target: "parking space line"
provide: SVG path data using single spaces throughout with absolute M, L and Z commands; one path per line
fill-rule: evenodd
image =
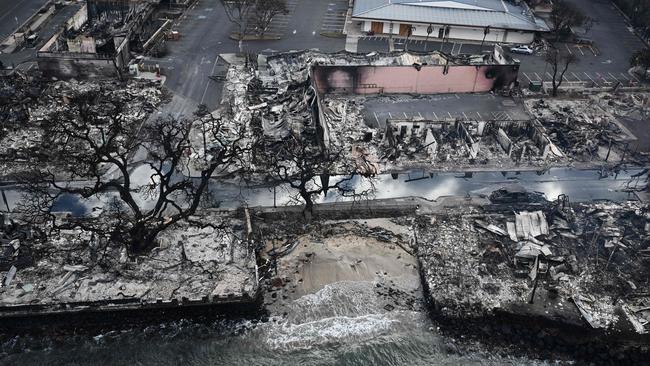
M 568 44 L 565 43 L 565 46 L 567 50 L 570 54 L 574 54 L 573 53 L 570 49 L 568 45 Z
M 599 55 L 593 47 L 594 46 L 589 46 L 589 47 L 591 51 L 594 55 L 594 56 L 598 56 Z
M 621 72 L 622 73 L 619 73 L 624 79 L 629 81 L 630 79 L 630 78 L 626 76 L 626 75 Z
M 630 78 L 631 77 L 636 81 L 634 82 L 639 82 L 639 79 L 635 76 L 632 74 L 630 74 Z
M 531 78 L 524 72 L 523 75 L 530 81 L 528 82 L 532 82 Z
M 608 73 L 612 78 L 618 82 L 620 82 L 614 75 L 608 72 Z
M 583 81 L 573 72 L 570 73 L 579 81 Z
M 453 118 L 453 117 L 450 112 L 447 112 L 449 116 L 449 118 Z
M 404 118 L 407 119 L 408 119 L 408 117 L 406 113 L 407 112 L 403 112 Z
M 480 120 L 481 118 L 482 120 L 482 116 L 481 115 L 478 111 L 476 112 Z
M 551 74 L 548 72 L 546 72 L 546 76 L 550 79 L 552 79 L 553 78 Z
M 583 57 L 585 55 L 583 51 L 582 52 L 582 47 L 580 46 L 576 46 L 576 47 L 580 52 Z
M 379 121 L 379 119 L 376 112 L 373 111 L 373 114 L 378 126 L 380 126 L 381 125 Z
M 469 119 L 465 112 L 462 112 L 462 114 L 466 120 L 470 120 Z
M 434 115 L 435 120 L 439 120 L 438 116 L 436 115 L 435 111 L 430 112 Z
M 460 54 L 462 46 L 463 46 L 463 43 L 460 43 L 459 46 L 457 53 L 457 55 Z
M 423 117 L 419 111 L 418 113 L 419 117 L 423 119 Z
M 539 81 L 543 80 L 535 71 L 534 73 L 535 75 Z
M 393 119 L 392 115 L 389 111 L 388 113 L 390 119 Z
M 511 116 L 507 113 L 509 112 L 504 112 L 507 120 L 513 120 Z
M 589 76 L 586 72 L 583 72 L 587 78 L 588 78 L 594 83 L 596 83 L 594 79 Z

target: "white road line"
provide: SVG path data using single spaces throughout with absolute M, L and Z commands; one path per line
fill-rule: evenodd
M 388 112 L 390 120 L 391 119 L 393 119 L 392 114 L 389 112 Z
M 594 55 L 594 56 L 598 56 L 598 54 L 593 47 L 594 46 L 589 46 L 590 49 Z
M 532 82 L 532 79 L 524 72 L 523 75 L 530 81 L 528 82 Z
M 553 78 L 551 74 L 548 72 L 546 72 L 546 76 L 550 79 L 552 79 Z
M 579 81 L 583 81 L 573 72 L 570 73 Z
M 582 52 L 582 47 L 577 47 L 579 50 L 582 56 L 584 56 L 585 55 L 583 51 Z
M 373 114 L 378 126 L 380 126 L 381 125 L 379 121 L 379 119 L 376 112 L 373 111 Z
M 461 99 L 460 98 L 458 94 L 454 94 L 454 95 L 457 99 Z
M 439 119 L 435 112 L 434 111 L 430 112 L 434 115 L 435 120 L 439 120 Z
M 470 120 L 469 119 L 465 112 L 462 112 L 462 114 L 466 120 Z
M 407 112 L 403 112 L 405 120 L 406 119 L 408 119 L 408 117 L 406 113 Z
M 573 53 L 568 46 L 569 45 L 565 43 L 565 46 L 567 50 L 570 54 L 574 54 Z
M 211 83 L 210 84 L 210 79 L 208 79 L 203 93 L 199 104 L 203 104 L 204 99 L 208 89 Z M 215 59 L 211 72 L 209 76 L 210 76 L 214 75 L 214 71 L 216 67 L 217 62 L 218 62 L 219 57 L 218 55 Z
M 618 73 L 626 80 L 630 80 L 626 75 L 621 72 L 622 73 Z
M 447 112 L 449 116 L 449 118 L 453 118 L 453 117 L 450 112 Z
M 535 75 L 539 81 L 543 80 L 536 72 L 532 73 L 535 74 Z
M 635 76 L 632 74 L 629 75 L 637 82 L 639 82 L 639 79 Z
M 459 46 L 457 53 L 458 54 L 460 54 L 462 46 L 463 46 L 463 43 L 460 43 Z
M 423 118 L 423 117 L 419 111 L 418 113 L 419 117 L 422 118 Z
M 588 78 L 594 83 L 596 83 L 594 79 L 589 76 L 586 72 L 583 72 L 587 78 Z
M 569 81 L 565 75 L 562 76 L 564 81 L 569 82 Z
M 613 74 L 608 72 L 608 73 L 612 78 L 618 82 L 620 82 Z
M 482 117 L 480 113 L 478 112 L 475 113 L 478 115 L 479 119 L 482 119 Z

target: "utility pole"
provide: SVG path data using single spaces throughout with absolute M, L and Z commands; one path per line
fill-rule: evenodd
M 484 44 L 484 42 L 486 38 L 487 34 L 489 34 L 490 30 L 490 26 L 488 25 L 484 30 L 484 34 L 481 44 L 481 50 L 482 52 L 482 48 Z

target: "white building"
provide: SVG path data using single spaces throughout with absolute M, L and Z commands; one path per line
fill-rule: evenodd
M 355 0 L 352 16 L 353 21 L 362 22 L 362 31 L 377 35 L 392 35 L 404 37 L 410 36 L 444 40 L 458 40 L 478 42 L 499 43 L 528 44 L 532 42 L 537 32 L 548 32 L 549 28 L 543 20 L 536 17 L 521 0 Z

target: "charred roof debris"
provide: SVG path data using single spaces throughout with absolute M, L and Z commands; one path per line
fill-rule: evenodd
M 0 230 L 0 265 L 4 275 L 0 295 L 0 313 L 1 317 L 24 316 L 33 312 L 46 313 L 62 311 L 129 309 L 166 306 L 235 303 L 252 301 L 257 295 L 257 269 L 254 248 L 248 238 L 246 225 L 238 215 L 202 211 L 189 222 L 180 223 L 167 231 L 161 237 L 159 246 L 146 255 L 131 259 L 126 252 L 126 248 L 113 242 L 108 235 L 97 235 L 84 229 L 84 219 L 60 217 L 69 227 L 46 232 L 36 227 L 14 223 L 1 215 Z
M 539 321 L 549 327 L 560 325 L 567 333 L 550 332 L 540 336 L 546 342 L 547 338 L 568 339 L 580 328 L 593 329 L 584 334 L 597 334 L 613 344 L 623 339 L 634 347 L 642 345 L 649 330 L 648 268 L 650 237 L 650 209 L 648 205 L 634 202 L 618 203 L 569 203 L 566 196 L 552 202 L 533 199 L 527 203 L 519 197 L 518 202 L 504 203 L 503 198 L 512 193 L 507 189 L 493 197 L 496 202 L 487 205 L 449 208 L 443 215 L 419 216 L 416 228 L 417 246 L 425 283 L 438 317 L 452 322 L 479 321 L 495 317 L 502 324 L 509 315 L 511 323 L 521 316 Z M 529 324 L 528 328 L 536 338 L 537 328 Z
M 113 81 L 96 82 L 75 80 L 47 82 L 31 76 L 16 73 L 10 77 L 1 80 L 6 83 L 0 91 L 8 96 L 9 103 L 2 107 L 3 128 L 0 137 L 0 164 L 3 168 L 2 176 L 9 177 L 31 167 L 46 164 L 52 153 L 51 147 L 61 145 L 62 141 L 57 141 L 57 135 L 45 132 L 58 128 L 54 124 L 62 122 L 59 117 L 63 116 L 71 122 L 79 122 L 82 118 L 81 113 L 89 113 L 99 117 L 103 116 L 107 118 L 115 113 L 128 125 L 136 126 L 150 116 L 153 111 L 167 99 L 167 95 L 158 83 L 138 80 L 131 80 L 127 82 Z M 90 126 L 95 134 L 101 133 L 102 125 Z
M 365 55 L 343 53 L 325 54 L 314 51 L 295 52 L 259 57 L 256 62 L 237 61 L 231 65 L 225 79 L 226 106 L 216 112 L 221 118 L 228 118 L 253 136 L 263 136 L 266 141 L 278 144 L 292 136 L 298 136 L 326 149 L 346 152 L 346 160 L 355 161 L 360 155 L 373 173 L 404 171 L 416 168 L 431 170 L 534 170 L 570 166 L 581 168 L 615 167 L 623 164 L 644 165 L 648 160 L 648 153 L 634 148 L 637 137 L 618 119 L 630 115 L 642 115 L 648 106 L 647 93 L 604 93 L 560 100 L 512 97 L 518 65 L 501 56 L 497 47 L 493 54 L 457 58 L 434 52 L 426 55 L 407 53 L 380 54 L 375 52 Z M 466 106 L 470 103 L 480 104 L 481 111 L 470 112 Z M 460 101 L 458 107 L 440 95 L 454 96 Z

